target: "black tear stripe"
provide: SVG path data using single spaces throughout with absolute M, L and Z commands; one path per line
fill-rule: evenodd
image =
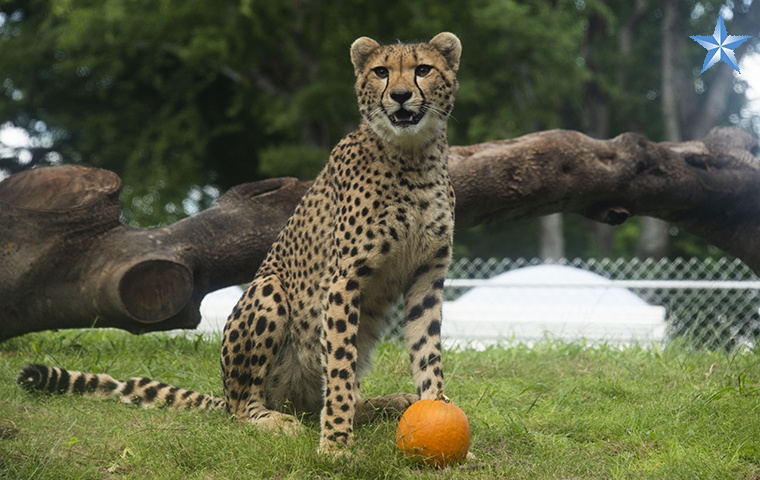
M 388 114 L 384 107 L 383 102 L 383 98 L 384 98 L 389 86 L 390 77 L 390 73 L 385 79 L 385 85 L 378 102 L 380 107 L 380 110 L 387 116 L 389 115 Z
M 423 111 L 426 105 L 427 105 L 426 98 L 424 91 L 420 87 L 417 81 L 417 77 L 418 76 L 414 75 L 414 81 L 415 85 L 417 88 L 422 99 L 421 107 L 420 111 Z
M 420 112 L 424 111 L 424 108 L 425 110 L 427 104 L 426 97 L 422 88 L 419 86 L 417 77 L 416 72 L 416 68 L 415 66 L 415 71 L 413 74 L 414 83 L 417 88 L 422 99 L 422 103 L 421 105 Z M 416 55 L 415 53 L 415 65 L 417 61 Z

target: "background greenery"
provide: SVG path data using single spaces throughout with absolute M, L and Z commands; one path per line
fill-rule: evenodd
M 0 343 L 0 479 L 102 479 L 106 478 L 269 479 L 401 479 L 406 478 L 541 479 L 757 479 L 760 475 L 760 358 L 758 351 L 726 353 L 695 352 L 673 343 L 665 349 L 633 347 L 627 348 L 546 342 L 533 346 L 490 347 L 484 351 L 458 350 L 444 352 L 448 394 L 468 415 L 472 429 L 472 451 L 478 458 L 461 466 L 438 471 L 416 465 L 394 450 L 395 419 L 357 427 L 357 444 L 352 457 L 335 461 L 315 454 L 319 435 L 317 419 L 306 419 L 306 432 L 294 438 L 280 437 L 231 420 L 221 412 L 146 410 L 112 401 L 30 394 L 14 384 L 17 371 L 26 362 L 52 363 L 82 370 L 106 371 L 120 378 L 144 374 L 186 387 L 219 394 L 218 365 L 218 338 L 154 335 L 134 336 L 123 332 L 97 331 L 34 334 Z M 375 354 L 375 369 L 361 384 L 366 396 L 413 390 L 406 351 L 398 344 L 384 343 Z
M 427 39 L 444 29 L 454 31 L 462 40 L 461 88 L 451 126 L 451 144 L 466 144 L 511 137 L 541 129 L 571 128 L 606 137 L 634 129 L 657 141 L 665 138 L 660 99 L 663 3 L 622 0 L 512 0 L 366 1 L 144 0 L 0 0 L 0 124 L 24 128 L 32 137 L 31 147 L 0 149 L 0 171 L 7 173 L 44 164 L 75 162 L 114 170 L 124 178 L 125 221 L 135 225 L 151 226 L 169 223 L 209 205 L 221 192 L 236 184 L 272 176 L 292 175 L 311 179 L 324 163 L 330 148 L 358 122 L 348 47 L 357 36 L 368 35 L 384 42 Z M 719 9 L 729 16 L 728 29 L 739 28 L 753 1 L 685 0 L 677 3 L 682 42 L 678 47 L 680 67 L 686 82 L 680 94 L 693 110 L 681 109 L 686 124 L 705 103 L 718 67 L 698 75 L 706 52 L 686 35 L 712 33 Z M 536 219 L 504 225 L 486 225 L 457 236 L 460 256 L 536 256 Z M 631 255 L 639 227 L 635 221 L 616 231 L 614 245 L 601 253 L 587 220 L 572 218 L 564 222 L 568 256 Z M 741 78 L 734 79 L 717 123 L 752 127 Z M 716 254 L 699 241 L 672 230 L 671 255 Z M 595 121 L 594 111 L 607 112 L 603 126 Z M 742 47 L 754 52 L 757 38 Z

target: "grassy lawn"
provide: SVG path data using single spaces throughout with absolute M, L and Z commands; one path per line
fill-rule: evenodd
M 335 461 L 316 454 L 319 434 L 316 420 L 307 418 L 308 431 L 297 438 L 280 438 L 227 418 L 223 413 L 145 410 L 115 402 L 30 394 L 15 385 L 16 371 L 27 362 L 50 363 L 81 370 L 106 371 L 118 377 L 146 375 L 181 386 L 219 394 L 218 340 L 208 341 L 199 336 L 148 335 L 140 337 L 110 330 L 26 335 L 0 345 L 0 479 L 179 478 L 225 479 L 240 478 L 330 478 L 629 479 L 760 479 L 760 352 L 737 354 L 694 352 L 674 345 L 664 349 L 589 347 L 548 342 L 533 348 L 518 346 L 444 352 L 448 394 L 469 416 L 473 433 L 471 449 L 478 459 L 460 466 L 438 471 L 413 464 L 394 450 L 395 419 L 360 427 L 352 457 Z M 404 350 L 388 342 L 377 351 L 374 371 L 363 383 L 364 396 L 400 391 L 414 391 Z

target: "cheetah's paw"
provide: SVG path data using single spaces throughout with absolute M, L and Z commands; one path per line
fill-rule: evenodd
M 263 417 L 257 419 L 252 422 L 259 428 L 288 436 L 295 436 L 302 432 L 303 428 L 301 424 L 294 416 L 280 413 L 278 412 L 271 412 L 271 413 Z

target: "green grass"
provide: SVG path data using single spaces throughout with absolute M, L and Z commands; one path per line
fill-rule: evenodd
M 218 369 L 218 341 L 163 335 L 133 336 L 113 330 L 31 334 L 0 345 L 0 478 L 19 479 L 185 478 L 220 479 L 238 478 L 311 479 L 325 478 L 632 479 L 760 479 L 760 351 L 738 354 L 695 352 L 675 345 L 664 349 L 596 347 L 548 342 L 539 346 L 447 351 L 444 357 L 448 394 L 468 415 L 473 429 L 471 450 L 477 459 L 461 466 L 438 470 L 417 466 L 394 450 L 395 419 L 359 427 L 352 456 L 338 461 L 315 454 L 319 436 L 317 423 L 311 419 L 304 434 L 292 439 L 260 432 L 219 412 L 176 412 L 164 409 L 145 410 L 112 401 L 30 394 L 15 385 L 16 371 L 27 362 L 50 363 L 80 370 L 107 371 L 117 377 L 144 375 L 211 393 L 221 393 Z M 364 396 L 414 390 L 404 350 L 388 342 L 377 350 L 374 372 L 363 382 Z

